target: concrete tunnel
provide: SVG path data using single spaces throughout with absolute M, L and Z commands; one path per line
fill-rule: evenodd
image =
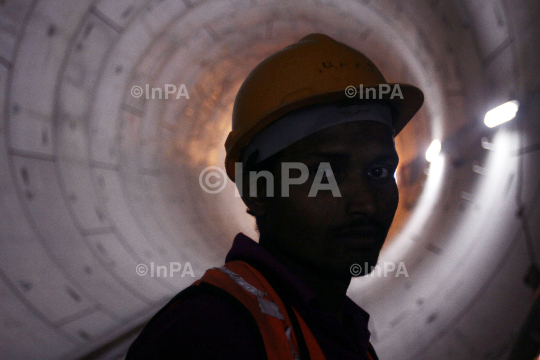
M 540 107 L 540 3 L 533 0 L 417 0 L 413 1 L 359 0 L 266 1 L 258 0 L 129 0 L 76 1 L 0 0 L 0 359 L 120 359 L 149 318 L 175 294 L 202 276 L 207 268 L 221 265 L 235 235 L 240 231 L 257 240 L 253 219 L 235 193 L 235 185 L 222 177 L 223 190 L 213 194 L 202 189 L 199 176 L 210 166 L 224 168 L 224 141 L 231 127 L 232 105 L 239 86 L 252 68 L 265 57 L 313 32 L 322 32 L 363 52 L 377 64 L 389 82 L 405 82 L 419 87 L 427 95 L 422 109 L 395 141 L 401 161 L 396 176 L 400 192 L 400 206 L 378 264 L 404 263 L 408 276 L 370 276 L 354 279 L 347 294 L 370 313 L 371 340 L 381 359 L 531 359 L 538 354 L 540 328 L 535 293 L 540 281 L 538 262 L 540 254 L 540 133 L 538 126 Z M 486 112 L 512 99 L 520 103 L 515 119 L 490 129 L 483 122 Z M 424 154 L 434 139 L 441 141 L 441 153 L 428 163 Z M 153 277 L 159 266 L 169 271 Z M 141 277 L 141 263 L 149 272 Z

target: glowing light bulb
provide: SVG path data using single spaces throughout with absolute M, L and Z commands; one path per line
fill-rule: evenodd
M 518 110 L 519 106 L 519 102 L 516 100 L 512 100 L 494 108 L 486 113 L 484 120 L 485 125 L 490 128 L 497 126 L 505 122 L 512 120 L 515 116 Z
M 425 156 L 427 161 L 430 162 L 434 161 L 437 156 L 439 155 L 441 148 L 441 143 L 440 141 L 436 139 L 437 140 L 433 140 L 431 144 L 427 150 Z

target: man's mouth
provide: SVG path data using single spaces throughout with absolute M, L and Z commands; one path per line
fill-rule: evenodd
M 337 242 L 344 244 L 346 247 L 356 249 L 372 249 L 376 247 L 380 247 L 384 241 L 386 235 L 378 227 L 369 225 L 367 226 L 357 226 L 353 228 L 348 229 L 337 234 L 335 238 Z

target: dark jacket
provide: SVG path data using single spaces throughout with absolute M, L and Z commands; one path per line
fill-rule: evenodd
M 151 320 L 131 346 L 126 357 L 127 360 L 150 359 L 264 359 L 265 355 L 256 326 L 248 313 L 225 294 L 212 291 L 193 291 L 189 288 L 179 294 Z M 328 360 L 342 360 L 346 359 L 365 360 L 370 336 L 367 326 L 369 315 L 349 298 L 345 298 L 343 326 L 335 315 L 322 310 L 314 293 L 283 264 L 252 239 L 239 232 L 224 262 L 239 260 L 245 261 L 260 271 L 281 296 L 283 301 L 287 301 L 293 306 L 308 325 Z

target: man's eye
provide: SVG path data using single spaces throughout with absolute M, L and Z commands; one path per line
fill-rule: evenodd
M 370 177 L 377 179 L 383 179 L 387 178 L 390 172 L 388 168 L 384 167 L 373 167 L 368 173 Z

